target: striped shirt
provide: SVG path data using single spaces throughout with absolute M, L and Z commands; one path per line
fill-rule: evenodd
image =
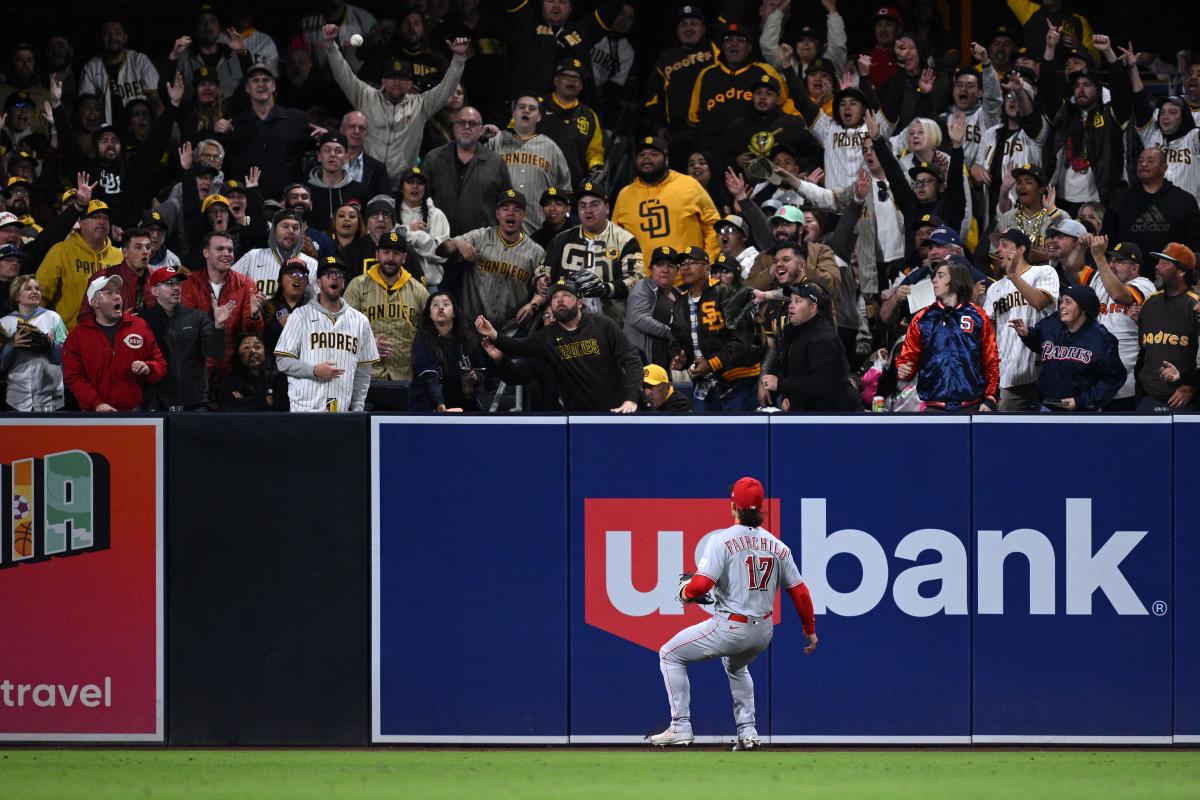
M 571 180 L 570 169 L 559 145 L 544 134 L 536 134 L 523 139 L 511 130 L 503 130 L 500 134 L 487 141 L 487 146 L 498 153 L 504 161 L 508 169 L 513 188 L 523 193 L 528 201 L 524 226 L 525 234 L 532 235 L 544 224 L 545 218 L 539 201 L 544 191 L 553 185 L 566 194 L 571 191 Z
M 1050 265 L 1031 265 L 1019 276 L 1027 283 L 1046 294 L 1053 301 L 1040 311 L 1030 305 L 1007 275 L 989 287 L 983 307 L 992 321 L 996 334 L 996 342 L 1000 360 L 1000 389 L 1035 383 L 1039 370 L 1037 355 L 1026 347 L 1010 322 L 1021 319 L 1031 331 L 1039 320 L 1055 312 L 1060 290 L 1058 275 Z
M 469 320 L 482 313 L 500 330 L 511 322 L 519 309 L 532 295 L 534 273 L 543 260 L 546 251 L 523 232 L 516 243 L 510 244 L 501 239 L 497 227 L 474 229 L 460 237 L 474 247 L 478 256 L 474 268 L 465 273 L 463 291 L 463 308 Z

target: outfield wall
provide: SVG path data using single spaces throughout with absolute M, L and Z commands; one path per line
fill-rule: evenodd
M 761 731 L 777 743 L 1200 743 L 1200 586 L 1194 577 L 1200 569 L 1200 417 L 784 417 L 426 417 L 182 415 L 169 417 L 0 419 L 0 453 L 6 509 L 0 537 L 0 601 L 8 612 L 0 636 L 0 739 L 15 741 L 137 741 L 187 745 L 362 745 L 370 743 L 633 743 L 667 723 L 668 712 L 655 652 L 661 643 L 708 612 L 674 601 L 677 573 L 692 568 L 705 534 L 728 523 L 727 486 L 743 473 L 759 476 L 772 499 L 765 525 L 791 545 L 816 601 L 821 646 L 807 658 L 795 612 L 784 600 L 773 645 L 754 665 Z M 694 725 L 701 741 L 732 737 L 731 704 L 722 668 L 716 663 L 692 667 Z

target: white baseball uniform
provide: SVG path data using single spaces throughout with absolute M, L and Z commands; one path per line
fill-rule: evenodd
M 1026 347 L 1015 330 L 1008 324 L 1015 320 L 1022 320 L 1028 329 L 1032 329 L 1039 320 L 1056 312 L 1060 289 L 1058 275 L 1050 265 L 1031 265 L 1019 276 L 1027 283 L 1048 295 L 1052 301 L 1044 310 L 1038 311 L 1029 304 L 1007 275 L 988 288 L 983 307 L 994 325 L 1000 362 L 1000 389 L 1035 383 L 1039 370 L 1037 355 Z
M 790 548 L 765 529 L 738 524 L 709 534 L 696 572 L 713 580 L 714 619 L 683 629 L 659 649 L 660 665 L 671 707 L 673 731 L 691 734 L 690 685 L 687 673 L 687 664 L 721 657 L 731 687 L 738 739 L 757 739 L 754 688 L 748 665 L 769 646 L 773 635 L 774 598 L 779 588 L 792 589 L 803 582 Z
M 1081 281 L 1088 285 L 1096 292 L 1100 305 L 1099 323 L 1111 332 L 1118 341 L 1120 358 L 1128 373 L 1125 383 L 1113 399 L 1131 397 L 1135 392 L 1135 369 L 1140 347 L 1138 322 L 1129 316 L 1132 306 L 1124 306 L 1114 301 L 1106 288 L 1098 271 L 1086 266 L 1081 273 Z M 1139 276 L 1125 283 L 1134 296 L 1136 306 L 1144 303 L 1146 299 L 1157 291 L 1153 282 L 1147 278 Z
M 290 314 L 275 350 L 280 370 L 288 375 L 288 395 L 292 412 L 331 412 L 362 411 L 370 381 L 370 366 L 379 359 L 375 338 L 367 317 L 342 301 L 340 311 L 332 312 L 322 306 L 317 297 Z M 313 372 L 314 366 L 330 361 L 343 370 L 341 376 L 325 381 L 317 379 Z
M 1164 151 L 1167 163 L 1166 179 L 1195 197 L 1200 195 L 1200 128 L 1192 128 L 1183 135 L 1168 141 L 1157 124 L 1152 123 L 1137 131 L 1145 148 L 1156 148 Z
M 254 281 L 258 291 L 269 297 L 276 291 L 281 267 L 283 262 L 278 252 L 270 247 L 249 250 L 232 267 L 233 271 L 240 273 Z M 317 262 L 313 257 L 298 252 L 295 257 L 300 259 L 308 266 L 310 286 L 315 287 Z
M 812 132 L 821 143 L 824 149 L 825 186 L 833 191 L 855 183 L 859 169 L 863 165 L 862 142 L 868 137 L 865 123 L 853 128 L 846 128 L 821 110 L 812 126 Z M 881 114 L 877 116 L 881 136 L 889 138 L 894 125 Z
M 100 98 L 103 118 L 107 123 L 113 120 L 112 104 L 115 96 L 116 101 L 122 108 L 132 99 L 146 99 L 148 92 L 157 92 L 159 74 L 149 57 L 138 51 L 126 50 L 126 57 L 116 74 L 116 81 L 110 80 L 108 70 L 101 56 L 95 56 L 84 65 L 79 78 L 79 95 L 92 94 Z

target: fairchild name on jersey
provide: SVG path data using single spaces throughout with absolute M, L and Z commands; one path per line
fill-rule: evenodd
M 499 274 L 523 282 L 528 281 L 530 274 L 529 270 L 513 264 L 481 258 L 477 262 L 477 269 L 482 272 L 493 273 Z
M 788 549 L 778 540 L 772 537 L 742 536 L 727 541 L 725 547 L 729 555 L 746 550 L 753 550 L 775 554 L 781 559 L 787 559 Z
M 357 355 L 359 346 L 359 338 L 348 334 L 329 332 L 311 332 L 310 336 L 309 345 L 310 350 L 328 349 L 341 350 Z

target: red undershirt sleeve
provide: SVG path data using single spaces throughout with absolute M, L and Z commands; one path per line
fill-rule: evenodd
M 694 599 L 704 595 L 715 586 L 715 581 L 707 576 L 696 573 L 685 588 L 684 593 L 687 598 Z
M 815 633 L 815 619 L 812 599 L 806 584 L 802 582 L 787 590 L 800 617 L 805 634 L 811 635 Z

